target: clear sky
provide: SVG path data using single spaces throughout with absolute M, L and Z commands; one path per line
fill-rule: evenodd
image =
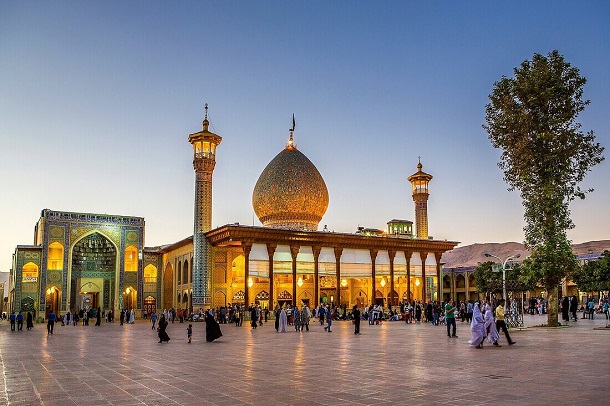
M 285 146 L 293 112 L 297 123 L 295 138 L 298 148 L 316 165 L 328 185 L 331 204 L 321 223 L 336 231 L 354 232 L 358 225 L 381 228 L 392 218 L 414 219 L 414 207 L 406 178 L 415 172 L 419 155 L 425 171 L 433 175 L 428 206 L 430 234 L 435 238 L 469 243 L 523 241 L 522 203 L 517 192 L 508 192 L 497 164 L 501 152 L 492 148 L 484 130 L 484 108 L 494 83 L 536 52 L 546 54 L 556 48 L 588 79 L 584 96 L 592 102 L 579 119 L 585 131 L 594 130 L 603 146 L 610 147 L 610 1 L 415 2 L 372 1 L 294 2 L 207 1 L 203 2 L 26 2 L 2 1 L 0 7 L 0 271 L 9 271 L 15 245 L 33 243 L 33 229 L 42 209 L 132 215 L 146 218 L 146 246 L 170 243 L 191 235 L 193 227 L 194 175 L 188 134 L 200 130 L 205 101 L 210 104 L 211 129 L 223 137 L 215 168 L 213 227 L 233 222 L 253 224 L 251 193 L 262 169 Z M 574 242 L 609 238 L 610 165 L 608 160 L 593 169 L 583 186 L 596 189 L 586 200 L 574 202 L 571 207 L 576 228 L 568 234 Z

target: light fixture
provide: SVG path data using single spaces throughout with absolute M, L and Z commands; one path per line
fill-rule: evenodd
M 382 277 L 380 283 L 381 287 L 385 287 L 386 283 L 385 277 Z
M 299 277 L 297 281 L 297 285 L 300 287 L 304 286 L 303 285 L 303 281 L 302 277 Z
M 415 283 L 415 284 L 418 288 L 420 286 L 420 282 L 419 278 L 416 278 Z
M 125 292 L 127 293 L 125 294 L 129 294 L 130 292 L 130 288 L 128 287 Z
M 341 281 L 341 286 L 346 287 L 348 282 L 347 281 L 346 277 L 345 279 L 344 277 Z
M 248 287 L 252 287 L 254 283 L 252 277 L 249 277 L 248 280 Z

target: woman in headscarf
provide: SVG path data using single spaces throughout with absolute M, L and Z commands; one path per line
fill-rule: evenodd
M 494 344 L 494 346 L 501 347 L 501 346 L 498 342 L 499 336 L 494 319 L 493 313 L 491 307 L 488 303 L 485 306 L 485 313 L 484 317 L 486 334 L 487 334 L 487 341 Z
M 276 332 L 279 332 L 279 325 L 280 313 L 280 309 L 279 305 L 276 305 L 276 307 L 274 311 L 275 321 L 275 326 Z
M 286 332 L 287 330 L 287 323 L 288 319 L 287 318 L 287 314 L 284 308 L 281 308 L 280 312 L 279 321 L 278 332 Z
M 168 322 L 164 315 L 162 315 L 159 321 L 158 332 L 159 339 L 159 343 L 165 342 L 169 342 L 170 338 L 167 333 L 166 331 L 167 325 L 168 327 Z
M 486 335 L 485 326 L 485 321 L 480 309 L 479 302 L 476 302 L 473 311 L 473 317 L 471 325 L 471 339 L 468 343 L 478 349 L 483 348 L 482 344 L 484 340 Z
M 31 312 L 28 312 L 26 318 L 26 330 L 30 330 L 33 329 L 34 325 L 33 324 L 33 316 Z
M 211 342 L 221 337 L 222 337 L 222 333 L 220 327 L 218 323 L 215 319 L 212 310 L 206 312 L 205 320 L 206 326 L 206 341 Z
M 296 305 L 293 311 L 293 316 L 294 320 L 293 322 L 295 329 L 297 332 L 301 331 L 301 313 Z

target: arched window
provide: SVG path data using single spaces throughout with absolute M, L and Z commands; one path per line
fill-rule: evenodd
M 22 281 L 23 283 L 30 282 L 37 282 L 38 280 L 38 275 L 39 267 L 35 264 L 32 262 L 27 262 L 22 268 Z
M 125 271 L 137 271 L 138 269 L 138 252 L 137 248 L 133 246 L 130 246 L 125 249 L 125 258 L 124 262 L 125 266 L 124 267 Z
M 156 283 L 157 281 L 157 269 L 154 265 L 150 264 L 144 268 L 144 282 L 147 283 Z
M 189 281 L 188 276 L 189 264 L 187 260 L 185 260 L 183 270 L 183 277 L 182 275 L 183 284 L 187 284 Z
M 53 242 L 48 246 L 47 265 L 47 269 L 52 270 L 63 270 L 63 261 L 64 249 L 63 245 L 58 242 Z
M 180 261 L 178 262 L 177 273 L 177 283 L 179 286 L 182 282 L 181 283 L 182 273 L 182 262 Z

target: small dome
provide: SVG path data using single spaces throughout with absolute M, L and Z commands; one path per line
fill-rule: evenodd
M 322 177 L 313 163 L 290 142 L 286 148 L 277 155 L 266 167 L 261 174 L 253 191 L 252 202 L 255 213 L 263 225 L 267 227 L 297 230 L 317 230 L 320 222 L 328 207 L 329 199 L 328 190 Z

